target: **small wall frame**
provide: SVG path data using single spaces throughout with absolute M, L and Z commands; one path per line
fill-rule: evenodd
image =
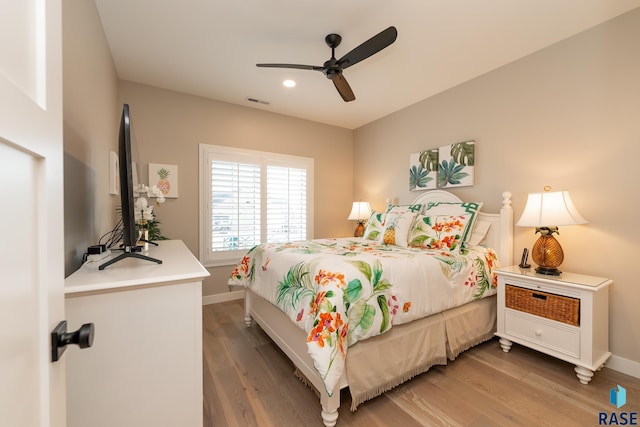
M 167 198 L 178 198 L 178 166 L 176 165 L 157 164 L 149 163 L 149 186 L 156 185 L 164 195 Z

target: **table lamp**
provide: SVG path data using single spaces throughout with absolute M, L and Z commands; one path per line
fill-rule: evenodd
M 354 237 L 362 237 L 364 233 L 364 223 L 369 219 L 371 212 L 371 208 L 369 202 L 353 202 L 352 209 L 348 217 L 348 220 L 356 220 L 357 224 L 356 228 L 354 232 Z
M 515 225 L 519 226 L 536 227 L 535 233 L 541 234 L 533 246 L 531 253 L 533 261 L 538 265 L 536 272 L 542 274 L 556 276 L 562 274 L 558 268 L 564 260 L 564 254 L 562 248 L 557 240 L 553 237 L 553 233 L 558 233 L 558 226 L 581 224 L 588 223 L 575 208 L 568 191 L 551 192 L 551 187 L 546 186 L 543 193 L 530 193 L 524 210 L 520 219 Z

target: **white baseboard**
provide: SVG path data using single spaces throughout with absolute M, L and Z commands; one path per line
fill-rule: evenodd
M 244 290 L 240 290 L 238 291 L 234 291 L 230 292 L 211 295 L 203 296 L 202 300 L 202 304 L 205 305 L 213 304 L 235 300 L 244 298 Z
M 607 361 L 605 365 L 608 368 L 615 370 L 624 374 L 632 376 L 640 379 L 640 363 L 623 358 L 618 356 L 612 355 Z

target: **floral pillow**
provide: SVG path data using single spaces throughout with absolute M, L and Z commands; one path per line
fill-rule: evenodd
M 468 225 L 471 218 L 471 214 L 464 214 L 460 215 L 417 215 L 408 235 L 408 245 L 414 247 L 445 250 L 451 251 L 458 250 L 462 240 L 462 236 Z
M 464 215 L 470 215 L 470 218 L 465 229 L 463 231 L 461 241 L 464 245 L 470 238 L 471 232 L 477 219 L 478 213 L 484 203 L 466 202 L 432 202 L 427 207 L 424 213 L 426 215 L 432 216 L 437 215 L 451 215 L 455 216 Z
M 384 228 L 382 224 L 385 217 L 385 213 L 378 212 L 372 211 L 365 228 L 363 235 L 363 239 L 374 240 L 378 240 L 379 237 Z
M 379 237 L 379 242 L 384 244 L 405 247 L 409 246 L 407 241 L 409 229 L 410 229 L 416 214 L 412 212 L 397 213 L 391 212 L 392 213 L 387 213 L 384 219 L 382 232 Z

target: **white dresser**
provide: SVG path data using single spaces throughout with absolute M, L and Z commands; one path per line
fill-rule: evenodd
M 67 427 L 101 427 L 180 426 L 201 427 L 203 423 L 202 356 L 202 279 L 210 274 L 180 240 L 159 241 L 159 247 L 151 246 L 148 256 L 162 260 L 162 264 L 130 258 L 111 265 L 103 270 L 97 269 L 105 260 L 85 264 L 65 280 L 65 303 L 69 331 L 77 330 L 83 323 L 94 323 L 95 335 L 92 347 L 81 350 L 73 345 L 65 351 L 67 380 Z

